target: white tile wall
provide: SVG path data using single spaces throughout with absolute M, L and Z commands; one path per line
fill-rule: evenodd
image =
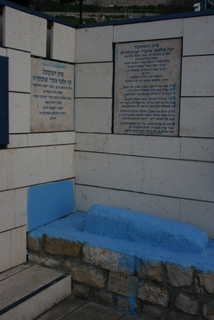
M 1 163 L 0 168 L 0 191 L 2 190 L 6 190 L 7 188 L 7 151 L 5 150 L 0 150 L 0 165 Z
M 27 192 L 28 192 L 27 188 L 22 188 L 20 189 L 16 189 L 14 190 L 15 196 L 15 227 L 17 227 L 22 226 L 27 224 Z
M 12 148 L 27 147 L 28 143 L 28 135 L 26 134 L 17 134 L 19 135 L 11 134 L 13 135 L 9 135 L 9 143 L 8 148 Z
M 46 47 L 47 27 L 47 20 L 42 18 L 31 15 L 31 54 L 35 56 L 44 57 L 46 57 Z
M 181 159 L 186 159 L 200 161 L 210 161 L 214 162 L 214 144 L 213 139 L 203 139 L 197 138 L 199 139 L 189 138 L 182 138 L 181 141 Z
M 29 132 L 30 130 L 30 96 L 29 94 L 25 94 L 10 92 L 9 95 L 9 133 L 22 133 Z
M 16 49 L 20 49 L 24 51 L 30 51 L 31 47 L 31 15 L 28 14 L 5 6 L 4 9 L 4 37 L 3 42 L 5 47 L 13 48 Z
M 110 133 L 112 125 L 112 99 L 76 99 L 75 104 L 75 130 L 78 132 L 88 132 L 97 133 L 95 132 L 104 133 Z
M 104 188 L 91 187 L 87 186 L 79 185 L 77 183 L 76 188 L 76 209 L 79 210 L 87 212 L 92 205 L 97 204 L 104 205 L 108 205 L 108 189 Z
M 76 98 L 80 97 L 84 98 L 88 97 L 89 98 L 112 98 L 112 90 L 113 68 L 113 63 L 93 63 L 91 64 L 80 64 L 75 66 L 75 94 Z
M 31 84 L 30 77 L 30 54 L 26 52 L 16 51 L 18 50 L 7 49 L 7 55 L 9 58 L 9 91 L 21 92 L 24 93 L 30 93 L 30 88 Z
M 133 142 L 134 136 L 112 134 L 108 136 L 108 151 L 109 153 L 122 154 L 132 155 L 133 153 Z
M 0 55 L 3 56 L 7 56 L 7 50 L 4 48 L 0 47 Z
M 11 248 L 10 231 L 5 232 L 1 233 L 0 234 L 0 249 L 1 257 L 4 257 L 0 259 L 0 272 L 1 272 L 10 268 L 11 268 L 11 264 L 10 253 Z
M 214 54 L 214 49 L 213 34 L 211 30 L 213 30 L 214 25 L 213 18 L 212 16 L 208 16 L 204 17 L 200 17 L 194 18 L 184 19 L 184 24 L 183 47 L 183 55 L 199 55 Z
M 54 138 L 53 133 L 40 133 L 36 134 L 32 133 L 33 134 L 28 134 L 28 146 L 36 146 L 53 145 L 54 143 Z
M 87 28 L 81 29 L 77 29 L 76 34 L 76 58 L 75 60 L 77 63 L 82 62 L 93 62 L 112 61 L 113 55 L 113 50 L 112 46 L 113 40 L 113 26 L 102 26 L 104 27 Z
M 108 150 L 108 135 L 106 134 L 94 134 L 76 133 L 76 147 L 75 149 L 77 150 L 101 152 L 107 152 Z
M 54 135 L 53 139 L 54 137 L 54 143 L 57 144 L 71 144 L 75 143 L 75 132 L 73 131 L 71 132 L 57 132 L 52 135 Z
M 180 129 L 180 136 L 201 137 L 210 137 L 208 138 L 214 137 L 214 129 L 213 125 L 214 111 L 214 98 L 182 98 L 181 101 Z
M 62 148 L 62 153 L 63 151 L 62 158 L 62 167 L 63 171 L 62 178 L 64 179 L 71 178 L 75 177 L 75 158 L 74 149 L 74 145 L 64 145 Z
M 8 191 L 0 192 L 0 232 L 14 228 L 14 223 L 15 203 L 15 199 L 14 190 L 10 190 L 12 191 Z
M 13 267 L 23 263 L 26 262 L 26 226 L 22 226 L 24 227 L 17 228 L 10 231 L 11 237 L 11 246 L 10 250 L 11 260 L 11 267 Z
M 51 58 L 57 60 L 68 62 L 74 62 L 75 58 L 75 29 L 59 24 L 54 22 L 53 24 L 52 43 L 52 49 Z
M 193 97 L 210 96 L 214 96 L 214 72 L 212 72 L 214 64 L 214 55 L 212 56 L 204 56 L 188 57 L 184 57 L 182 63 L 182 77 L 181 96 L 186 97 Z

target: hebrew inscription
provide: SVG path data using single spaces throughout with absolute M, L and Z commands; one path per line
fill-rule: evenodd
M 31 128 L 31 132 L 65 131 L 73 130 L 73 89 L 74 67 L 71 65 L 41 59 L 31 58 L 31 117 L 30 122 Z
M 178 125 L 180 101 L 180 85 L 181 51 L 181 39 L 166 39 L 168 40 L 148 41 L 116 44 L 115 53 L 115 84 L 114 107 L 114 133 L 152 135 L 178 136 Z
M 119 273 L 117 273 L 110 271 L 109 275 L 108 286 L 108 290 L 128 297 L 135 297 L 136 295 L 138 280 L 139 279 L 135 276 L 130 276 L 125 274 Z

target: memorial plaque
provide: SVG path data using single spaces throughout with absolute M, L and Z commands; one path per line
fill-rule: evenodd
M 125 274 L 119 273 L 117 273 L 110 271 L 109 275 L 108 286 L 108 290 L 128 297 L 135 297 L 136 295 L 137 290 L 138 278 L 135 276 L 130 276 Z
M 115 81 L 114 104 L 114 133 L 150 135 L 177 136 L 178 132 L 180 100 L 180 84 L 181 62 L 181 39 L 166 39 L 168 40 L 148 41 L 116 44 L 115 51 Z
M 41 59 L 31 58 L 31 109 L 30 122 L 31 132 L 65 131 L 73 130 L 73 102 L 74 96 L 73 89 L 74 67 L 73 65 L 46 60 Z

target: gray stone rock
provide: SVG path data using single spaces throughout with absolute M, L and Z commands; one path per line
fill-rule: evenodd
M 151 303 L 165 307 L 167 307 L 169 303 L 169 293 L 167 289 L 163 287 L 156 286 L 156 285 L 143 282 L 141 282 L 138 284 L 138 288 L 137 297 L 143 301 L 147 301 Z
M 153 306 L 143 306 L 143 314 L 144 314 L 155 320 L 157 319 L 158 320 L 162 319 L 163 316 L 164 318 L 164 316 L 166 312 L 167 311 L 160 308 L 161 307 Z
M 162 272 L 162 264 L 160 263 L 152 263 L 148 261 L 145 263 L 141 260 L 140 259 L 139 272 L 139 277 L 143 279 L 150 279 L 158 282 L 162 282 L 163 277 Z
M 208 294 L 212 294 L 214 291 L 214 273 L 208 274 L 202 273 L 204 274 L 199 274 L 196 278 L 196 288 L 198 293 Z
M 89 288 L 84 286 L 80 284 L 75 284 L 74 282 L 72 292 L 73 296 L 86 300 L 88 300 L 90 290 Z
M 210 303 L 204 305 L 203 308 L 203 314 L 206 319 L 210 320 L 214 320 L 214 301 L 213 301 L 209 302 Z
M 50 254 L 56 255 L 67 256 L 75 257 L 79 256 L 80 252 L 80 243 L 67 240 L 66 240 L 59 238 L 52 238 L 46 237 L 45 245 L 44 247 L 44 251 Z
M 173 311 L 170 313 L 170 314 L 168 319 L 171 320 L 190 320 L 193 319 L 189 317 L 179 313 L 177 313 Z
M 192 315 L 198 315 L 199 309 L 199 301 L 195 297 L 187 295 L 183 293 L 180 293 L 177 298 L 175 304 L 176 308 L 182 310 L 182 311 Z
M 115 306 L 116 304 L 116 299 L 114 299 L 114 297 L 112 293 L 105 292 L 101 291 L 94 291 L 94 294 L 93 295 L 97 302 L 98 302 L 105 306 Z
M 39 255 L 30 253 L 28 256 L 28 261 L 32 263 L 38 264 L 46 267 L 53 268 L 60 268 L 61 264 L 61 261 L 52 257 L 40 257 Z
M 171 286 L 175 287 L 190 286 L 193 282 L 193 272 L 192 270 L 188 270 L 178 266 L 174 265 L 167 265 L 167 271 L 169 283 Z

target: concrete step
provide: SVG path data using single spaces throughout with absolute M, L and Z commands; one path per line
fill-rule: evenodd
M 0 274 L 0 320 L 27 320 L 34 319 L 61 301 L 68 297 L 71 293 L 71 278 L 70 274 L 65 274 L 59 271 L 54 270 L 36 265 L 27 264 L 16 267 Z

